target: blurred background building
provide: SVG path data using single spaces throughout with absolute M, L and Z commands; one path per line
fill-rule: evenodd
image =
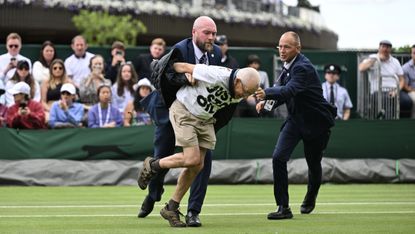
M 107 11 L 111 14 L 120 15 L 129 14 L 143 22 L 147 28 L 147 33 L 138 36 L 137 45 L 148 45 L 154 37 L 163 37 L 169 46 L 186 37 L 191 37 L 191 27 L 194 19 L 201 15 L 208 15 L 216 21 L 218 29 L 218 34 L 226 34 L 232 46 L 263 47 L 271 47 L 275 46 L 279 38 L 284 31 L 293 30 L 300 34 L 304 49 L 337 49 L 338 34 L 326 27 L 317 7 L 308 5 L 301 0 L 297 6 L 288 6 L 281 0 L 165 0 L 161 1 L 151 0 L 0 0 L 0 43 L 4 44 L 7 33 L 16 32 L 21 35 L 25 44 L 39 44 L 46 40 L 50 40 L 57 44 L 69 44 L 73 36 L 79 33 L 70 19 L 82 9 L 98 11 Z

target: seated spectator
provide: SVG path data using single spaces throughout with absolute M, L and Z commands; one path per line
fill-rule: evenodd
M 119 113 L 124 113 L 124 110 L 128 103 L 128 102 L 132 100 L 134 91 L 133 87 L 137 82 L 138 78 L 133 66 L 131 63 L 121 64 L 121 66 L 117 76 L 117 80 L 112 87 L 112 104 L 121 112 Z
M 105 78 L 111 80 L 112 85 L 116 82 L 117 78 L 118 71 L 122 63 L 125 63 L 125 48 L 123 43 L 119 41 L 115 41 L 112 45 L 111 50 L 111 57 L 107 62 L 105 66 Z
M 216 37 L 215 44 L 216 44 L 220 47 L 222 55 L 220 66 L 229 67 L 227 68 L 235 69 L 239 68 L 239 65 L 235 58 L 230 55 L 228 51 L 229 49 L 228 45 L 228 41 L 226 35 L 219 35 Z
M 82 126 L 81 122 L 84 114 L 84 109 L 82 104 L 75 102 L 76 94 L 76 89 L 74 85 L 70 83 L 66 83 L 62 85 L 60 91 L 61 95 L 61 99 L 59 101 L 55 101 L 51 107 L 50 113 L 49 124 L 50 128 L 73 128 Z
M 31 60 L 19 54 L 22 46 L 22 41 L 20 35 L 16 33 L 10 33 L 7 37 L 6 41 L 6 45 L 7 53 L 4 54 L 0 56 L 0 79 L 4 81 L 3 82 L 5 85 L 9 79 L 15 74 L 16 69 L 15 69 L 18 61 L 25 60 L 28 62 L 29 66 L 29 72 L 31 69 Z
M 7 106 L 3 105 L 5 104 L 0 103 L 0 127 L 4 127 L 6 126 L 7 112 Z M 0 79 L 0 98 L 5 93 L 5 89 L 2 81 Z
M 102 85 L 106 85 L 111 86 L 111 80 L 105 79 L 104 74 L 104 58 L 100 55 L 96 55 L 91 58 L 89 67 L 91 71 L 90 75 L 83 79 L 81 84 L 79 88 L 80 90 L 80 102 L 86 105 L 87 110 L 91 105 L 95 104 L 98 99 L 97 96 L 97 89 Z
M 19 82 L 23 81 L 27 83 L 30 87 L 31 92 L 30 96 L 34 101 L 39 102 L 40 102 L 41 98 L 40 92 L 40 88 L 39 84 L 35 81 L 29 71 L 30 67 L 28 62 L 25 60 L 20 60 L 22 61 L 18 61 L 16 71 L 12 78 L 6 83 L 6 105 L 9 107 L 15 104 L 14 99 L 12 94 L 10 91 L 13 87 L 13 86 Z
M 415 43 L 411 48 L 411 58 L 408 62 L 403 65 L 403 68 L 405 80 L 405 84 L 403 89 L 406 94 L 407 92 L 407 94 L 411 100 L 411 102 L 407 102 L 410 104 L 407 109 L 410 110 L 410 115 L 412 119 L 415 119 Z M 402 112 L 402 107 L 401 110 Z
M 150 82 L 147 78 L 142 78 L 134 87 L 134 100 L 130 101 L 127 105 L 124 111 L 124 126 L 132 126 L 151 125 L 152 121 L 149 114 L 145 112 L 142 106 L 140 101 L 150 93 L 154 88 Z
M 337 82 L 339 80 L 341 72 L 341 68 L 336 64 L 329 64 L 324 67 L 325 75 L 325 80 L 327 81 L 322 84 L 323 94 L 324 98 L 331 104 L 337 107 L 337 119 L 348 120 L 350 116 L 350 110 L 353 106 L 347 90 L 339 85 Z
M 31 93 L 31 89 L 29 85 L 25 82 L 21 81 L 16 84 L 9 92 L 13 95 L 15 104 L 8 108 L 7 117 L 7 126 L 11 128 L 26 129 L 40 129 L 45 128 L 45 116 L 42 105 L 38 102 L 31 99 L 30 97 Z
M 269 79 L 267 73 L 264 71 L 260 70 L 261 62 L 259 56 L 255 54 L 252 54 L 248 56 L 247 61 L 247 67 L 251 67 L 255 69 L 259 72 L 260 76 L 260 87 L 263 89 L 269 88 Z
M 103 85 L 98 88 L 97 92 L 98 96 L 98 103 L 94 105 L 89 109 L 88 114 L 88 128 L 108 128 L 121 127 L 123 122 L 121 114 L 118 109 L 112 106 L 110 102 L 111 102 L 111 87 L 108 85 Z
M 72 83 L 71 79 L 67 77 L 65 68 L 64 63 L 61 59 L 54 59 L 50 65 L 50 69 L 48 77 L 41 85 L 41 102 L 43 106 L 47 116 L 53 103 L 56 101 L 60 100 L 61 96 L 61 88 L 63 84 L 68 83 Z
M 152 77 L 151 76 L 151 69 L 150 65 L 153 60 L 156 59 L 160 59 L 163 55 L 165 51 L 166 43 L 163 38 L 156 38 L 152 40 L 150 47 L 150 53 L 148 54 L 142 54 L 138 56 L 134 62 L 134 66 L 137 73 L 139 79 Z
M 46 80 L 49 78 L 50 71 L 49 70 L 51 64 L 54 59 L 56 59 L 56 51 L 53 43 L 49 41 L 45 41 L 42 45 L 40 52 L 40 56 L 38 61 L 36 61 L 33 65 L 33 70 L 32 74 L 34 78 L 40 85 Z

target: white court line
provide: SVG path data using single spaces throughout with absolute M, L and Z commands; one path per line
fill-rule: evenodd
M 68 218 L 73 217 L 71 218 L 84 217 L 136 217 L 136 214 L 73 214 L 71 215 L 0 215 L 0 218 Z M 336 214 L 415 214 L 415 211 L 373 211 L 353 212 L 355 211 L 347 212 L 338 212 L 334 211 L 332 212 L 314 212 L 314 214 L 324 214 L 322 215 L 329 214 L 327 215 Z M 200 216 L 244 216 L 261 215 L 266 216 L 268 213 L 208 213 Z M 159 217 L 159 214 L 151 214 L 148 216 L 155 216 Z M 298 212 L 293 214 L 299 214 Z
M 46 206 L 38 205 L 20 205 L 0 206 L 0 209 L 9 209 L 42 208 L 100 208 L 126 208 L 139 207 L 141 204 L 131 205 L 119 205 L 113 204 L 115 205 L 44 205 Z M 387 201 L 383 201 L 379 202 L 327 202 L 323 203 L 317 202 L 318 206 L 350 205 L 415 205 L 415 201 L 399 202 Z M 228 207 L 245 206 L 243 207 L 250 206 L 275 206 L 275 203 L 244 203 L 242 204 L 204 204 L 203 207 Z M 301 203 L 291 203 L 290 206 L 297 206 L 301 205 Z M 164 204 L 156 204 L 155 207 L 164 207 Z M 187 206 L 187 204 L 182 204 L 182 206 Z

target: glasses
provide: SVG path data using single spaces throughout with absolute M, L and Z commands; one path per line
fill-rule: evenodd
M 27 70 L 28 72 L 29 68 L 27 67 L 21 67 L 17 69 L 20 70 Z
M 19 45 L 15 44 L 11 44 L 7 46 L 11 49 L 14 48 L 19 48 Z
M 72 94 L 67 91 L 63 91 L 62 93 L 61 91 L 61 95 L 70 95 Z
M 55 67 L 53 67 L 53 70 L 63 70 L 63 67 L 59 66 Z

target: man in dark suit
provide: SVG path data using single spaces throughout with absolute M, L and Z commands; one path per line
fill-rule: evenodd
M 283 71 L 279 78 L 281 85 L 257 91 L 256 94 L 257 98 L 268 100 L 257 103 L 257 112 L 268 106 L 273 107 L 286 103 L 289 115 L 281 128 L 279 138 L 272 156 L 274 184 L 274 195 L 278 208 L 276 211 L 268 214 L 268 219 L 291 219 L 293 215 L 289 206 L 288 183 L 287 162 L 297 144 L 302 140 L 304 145 L 304 151 L 306 160 L 308 167 L 308 186 L 306 195 L 300 208 L 301 214 L 307 214 L 311 213 L 315 206 L 316 198 L 320 187 L 322 176 L 322 172 L 321 161 L 323 152 L 327 145 L 330 135 L 330 129 L 334 124 L 334 119 L 336 115 L 336 109 L 325 100 L 322 94 L 322 90 L 320 80 L 318 74 L 313 65 L 304 55 L 300 53 L 301 45 L 299 36 L 294 32 L 286 32 L 281 37 L 279 43 L 279 49 L 280 57 L 284 64 Z M 276 99 L 275 103 L 269 102 Z
M 209 17 L 202 16 L 197 18 L 194 22 L 192 30 L 192 38 L 185 39 L 177 43 L 174 47 L 180 50 L 185 62 L 196 64 L 203 63 L 209 65 L 218 65 L 221 60 L 221 53 L 220 49 L 214 42 L 217 30 L 215 22 Z M 169 111 L 159 91 L 155 91 L 149 95 L 152 103 L 149 103 L 149 107 L 154 109 L 148 113 L 156 113 L 152 117 L 156 125 L 154 141 L 155 148 L 154 153 L 154 158 L 162 158 L 173 154 L 175 149 L 175 141 L 174 132 L 169 119 Z M 188 211 L 186 217 L 186 226 L 197 227 L 201 226 L 199 216 L 206 192 L 211 169 L 212 158 L 211 151 L 207 151 L 205 158 L 203 170 L 198 175 L 192 184 L 188 204 Z M 164 177 L 168 170 L 164 170 L 163 172 L 159 173 L 150 181 L 149 188 L 149 193 L 144 200 L 138 215 L 138 217 L 146 217 L 153 209 L 155 201 L 160 201 L 163 190 Z M 235 109 L 236 105 L 232 105 L 223 108 L 214 115 L 216 119 L 215 128 L 216 133 L 222 127 L 226 125 L 231 118 Z
M 152 40 L 149 50 L 150 50 L 150 53 L 146 54 L 142 54 L 140 55 L 133 61 L 134 67 L 137 73 L 139 79 L 147 78 L 150 79 L 151 75 L 151 70 L 150 66 L 151 62 L 155 59 L 159 59 L 163 56 L 165 51 L 166 43 L 163 38 L 156 38 Z

